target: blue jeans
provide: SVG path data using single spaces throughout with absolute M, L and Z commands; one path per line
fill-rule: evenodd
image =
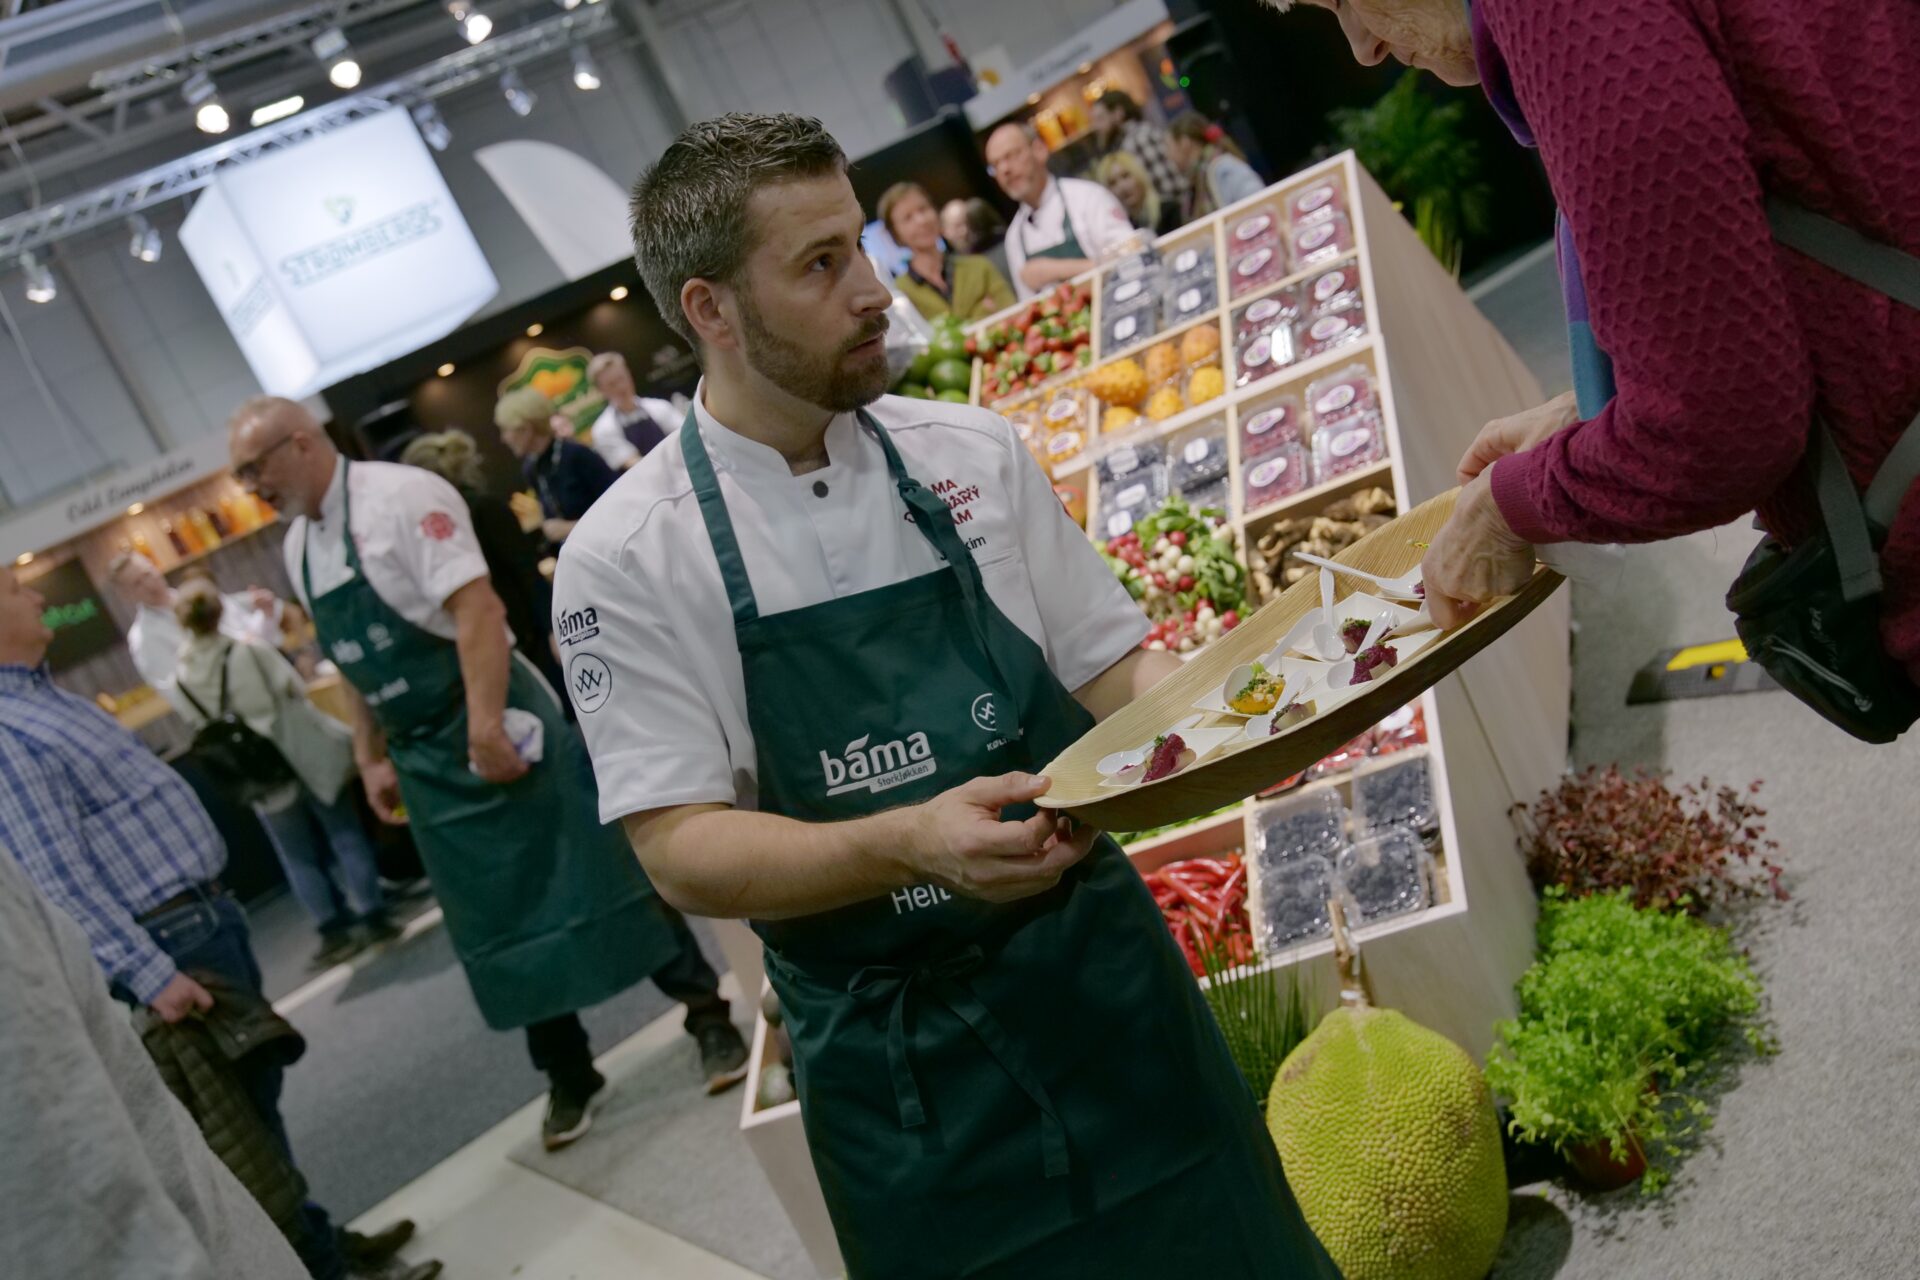
M 293 894 L 324 934 L 345 929 L 357 919 L 378 916 L 385 911 L 376 857 L 362 826 L 351 791 L 345 788 L 332 804 L 325 804 L 303 786 L 295 800 L 276 811 L 255 810 L 275 849 Z
M 232 984 L 261 993 L 262 981 L 243 910 L 229 894 L 209 895 L 143 922 L 143 927 L 184 973 L 198 970 L 213 971 Z M 258 1053 L 233 1063 L 237 1077 L 291 1165 L 293 1157 L 279 1106 L 283 1069 Z M 314 1280 L 343 1280 L 347 1271 L 327 1211 L 310 1201 L 303 1206 L 305 1231 L 291 1241 Z

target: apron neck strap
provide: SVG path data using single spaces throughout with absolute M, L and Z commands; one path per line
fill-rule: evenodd
M 739 545 L 691 405 L 681 427 L 683 452 L 697 500 L 713 546 L 736 624 L 756 619 L 758 611 Z M 970 606 L 977 611 L 981 581 L 971 553 L 958 533 L 947 504 L 911 476 L 890 437 L 865 409 L 857 410 L 858 423 L 881 445 L 890 475 L 914 525 L 959 576 Z
M 690 404 L 681 429 L 683 455 L 726 589 L 736 627 L 755 620 L 758 616 L 756 603 L 735 533 L 726 509 L 709 456 L 699 431 L 694 408 Z
M 351 490 L 350 479 L 351 461 L 343 457 L 341 461 L 340 481 L 342 490 L 342 534 L 347 566 L 354 575 L 364 576 L 351 526 Z M 304 526 L 301 553 L 301 569 L 302 581 L 309 607 L 314 597 L 309 566 L 309 550 L 314 520 L 308 520 Z
M 857 412 L 859 424 L 881 445 L 890 475 L 912 522 L 956 575 L 964 598 L 970 631 L 989 663 L 998 669 L 988 623 L 990 604 L 978 566 L 958 531 L 946 502 L 910 476 L 890 436 L 864 408 Z M 736 627 L 757 620 L 758 610 L 741 552 L 693 407 L 689 407 L 681 429 L 683 453 L 698 504 L 716 556 Z M 1002 704 L 1011 710 L 1011 699 L 1002 699 Z

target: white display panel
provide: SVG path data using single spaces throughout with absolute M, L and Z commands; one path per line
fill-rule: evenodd
M 218 175 L 181 226 L 180 240 L 265 391 L 297 398 L 410 352 L 453 331 L 498 292 L 496 279 L 407 113 L 391 110 Z

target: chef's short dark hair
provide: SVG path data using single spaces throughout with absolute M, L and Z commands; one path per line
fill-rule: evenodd
M 697 123 L 684 130 L 633 186 L 630 214 L 636 265 L 664 320 L 698 349 L 698 340 L 680 305 L 680 290 L 692 278 L 731 282 L 756 243 L 746 208 L 753 193 L 763 185 L 845 172 L 847 161 L 841 146 L 817 119 L 795 115 L 734 112 Z

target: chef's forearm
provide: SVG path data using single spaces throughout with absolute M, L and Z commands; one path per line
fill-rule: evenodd
M 713 918 L 780 919 L 825 912 L 892 892 L 919 880 L 911 868 L 911 847 L 921 834 L 917 806 L 836 823 L 814 823 L 716 805 L 691 805 L 631 815 L 624 821 L 629 840 L 662 898 L 681 911 Z
M 1103 720 L 1182 667 L 1180 659 L 1174 653 L 1136 648 L 1075 692 L 1076 699 L 1098 720 Z
M 502 732 L 510 673 L 511 649 L 508 641 L 504 607 L 486 579 L 477 579 L 454 592 L 445 605 L 456 621 L 456 644 L 464 685 L 470 738 Z

